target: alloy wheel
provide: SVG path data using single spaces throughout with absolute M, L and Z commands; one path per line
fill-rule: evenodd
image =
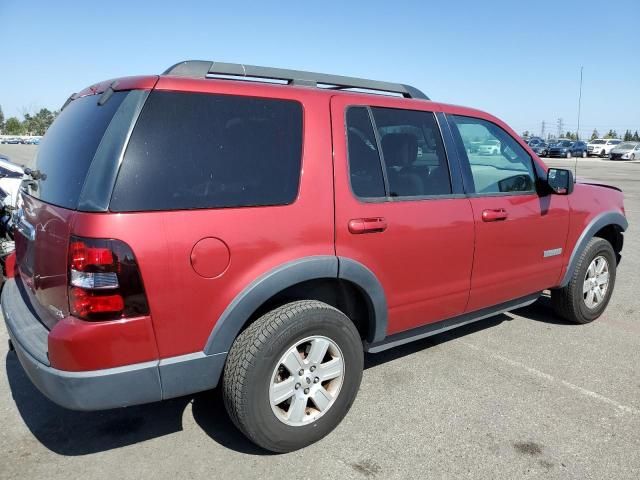
M 590 309 L 596 309 L 604 300 L 608 290 L 610 277 L 609 272 L 609 265 L 607 259 L 603 256 L 598 256 L 593 259 L 588 268 L 585 277 L 583 285 L 583 298 L 586 306 Z
M 344 378 L 345 367 L 342 352 L 335 342 L 325 336 L 312 336 L 299 341 L 285 352 L 276 366 L 272 375 L 269 390 L 269 398 L 272 410 L 278 419 L 289 426 L 299 426 L 308 424 L 315 421 L 323 415 L 331 408 L 339 394 Z

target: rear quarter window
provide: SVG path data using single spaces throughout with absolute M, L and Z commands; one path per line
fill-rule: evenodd
M 302 106 L 297 101 L 224 95 L 154 91 L 150 95 L 133 132 L 116 183 L 110 205 L 112 211 L 143 211 L 283 205 L 292 203 L 297 195 L 300 177 L 302 152 Z

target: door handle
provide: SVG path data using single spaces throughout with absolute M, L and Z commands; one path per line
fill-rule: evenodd
M 489 209 L 483 210 L 482 215 L 482 220 L 485 222 L 489 222 L 502 221 L 507 219 L 508 215 L 507 211 L 502 208 L 498 209 Z
M 380 217 L 374 218 L 363 218 L 353 219 L 349 221 L 348 226 L 349 232 L 353 234 L 376 233 L 385 231 L 387 227 L 387 223 L 385 219 Z

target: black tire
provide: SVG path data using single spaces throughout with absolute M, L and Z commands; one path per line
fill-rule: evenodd
M 581 324 L 590 323 L 599 317 L 607 307 L 615 285 L 617 260 L 616 255 L 610 243 L 602 238 L 594 237 L 588 243 L 578 259 L 573 275 L 566 287 L 551 290 L 551 298 L 553 309 L 557 315 L 568 321 Z M 602 302 L 593 309 L 588 308 L 584 300 L 583 285 L 590 264 L 597 256 L 603 256 L 607 260 L 609 269 L 609 284 Z
M 635 154 L 632 154 L 630 158 L 632 161 L 635 160 Z
M 223 378 L 223 398 L 226 409 L 237 428 L 253 442 L 266 450 L 279 453 L 294 451 L 316 442 L 332 431 L 346 415 L 355 399 L 361 382 L 363 367 L 363 347 L 358 331 L 348 317 L 338 310 L 320 301 L 303 300 L 289 303 L 266 314 L 253 323 L 237 337 L 227 357 Z M 272 409 L 269 398 L 269 391 L 273 373 L 282 356 L 296 343 L 312 335 L 321 335 L 330 339 L 338 345 L 343 356 L 344 366 L 344 377 L 338 394 L 333 403 L 323 415 L 307 424 L 300 426 L 288 425 L 279 419 Z

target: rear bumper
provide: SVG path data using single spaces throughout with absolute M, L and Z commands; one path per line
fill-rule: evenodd
M 52 401 L 64 407 L 74 410 L 101 410 L 153 402 L 216 387 L 227 353 L 207 356 L 200 352 L 193 354 L 106 369 L 75 372 L 60 370 L 50 366 L 47 353 L 49 332 L 40 322 L 24 301 L 15 279 L 11 278 L 6 281 L 2 292 L 1 303 L 7 329 L 20 363 L 33 384 Z

